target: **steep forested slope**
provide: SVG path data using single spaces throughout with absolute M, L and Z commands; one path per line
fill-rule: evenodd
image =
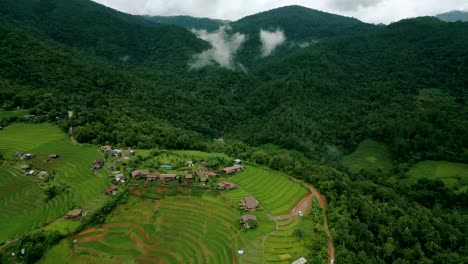
M 72 125 L 77 141 L 145 148 L 185 148 L 217 151 L 284 171 L 315 184 L 329 199 L 330 205 L 328 213 L 337 250 L 337 259 L 344 263 L 466 263 L 466 192 L 455 192 L 440 181 L 424 180 L 409 184 L 403 181 L 408 166 L 424 158 L 468 162 L 468 112 L 466 93 L 468 85 L 468 23 L 446 23 L 433 18 L 410 19 L 382 27 L 369 26 L 358 21 L 296 7 L 285 8 L 251 17 L 232 25 L 256 36 L 260 28 L 271 29 L 282 28 L 292 41 L 321 39 L 304 49 L 289 49 L 256 62 L 249 74 L 212 67 L 190 72 L 186 67 L 191 55 L 208 47 L 183 28 L 158 25 L 81 0 L 65 1 L 50 0 L 24 1 L 0 0 L 0 108 L 8 111 L 19 106 L 38 116 L 35 122 L 47 121 L 56 122 L 65 130 Z M 343 154 L 352 151 L 358 142 L 369 137 L 387 143 L 395 166 L 388 172 L 350 174 L 339 162 Z M 258 43 L 244 45 L 243 59 L 259 51 Z M 122 53 L 137 58 L 127 65 L 121 64 Z M 67 110 L 75 111 L 75 118 L 66 121 Z M 5 126 L 18 119 L 6 118 L 0 125 Z M 302 29 L 297 27 L 308 21 L 313 21 Z M 227 144 L 213 140 L 222 136 Z
M 288 54 L 303 45 L 308 45 L 329 38 L 367 33 L 379 29 L 376 26 L 364 23 L 354 18 L 345 17 L 307 8 L 300 6 L 287 6 L 252 15 L 241 19 L 230 24 L 233 32 L 241 32 L 247 35 L 248 39 L 239 55 L 244 63 L 250 66 L 254 66 L 254 61 L 260 61 L 260 50 L 261 46 L 260 37 L 260 30 L 274 31 L 278 29 L 283 31 L 288 42 L 278 50 L 278 54 Z
M 151 23 L 140 17 L 121 13 L 88 0 L 72 0 L 68 1 L 52 0 L 34 0 L 28 1 L 0 0 L 0 14 L 14 19 L 38 30 L 54 40 L 71 47 L 81 49 L 90 54 L 104 57 L 112 61 L 135 64 L 144 62 L 152 64 L 177 65 L 184 68 L 189 57 L 195 53 L 207 48 L 207 44 L 198 39 L 187 30 L 174 26 Z
M 253 136 L 245 139 L 258 144 L 274 141 L 286 147 L 306 148 L 305 142 L 309 142 L 312 149 L 327 144 L 351 147 L 363 139 L 370 137 L 390 143 L 394 155 L 403 159 L 442 159 L 450 156 L 457 160 L 466 160 L 466 156 L 458 155 L 466 150 L 468 134 L 466 86 L 468 82 L 468 55 L 464 47 L 468 42 L 468 23 L 452 25 L 430 18 L 421 18 L 392 24 L 381 32 L 366 36 L 347 37 L 322 43 L 296 53 L 282 61 L 266 65 L 258 73 L 264 80 L 260 86 L 246 95 L 247 107 L 258 120 L 254 121 L 251 132 L 256 131 Z M 426 108 L 419 99 L 426 89 L 434 89 L 434 105 Z

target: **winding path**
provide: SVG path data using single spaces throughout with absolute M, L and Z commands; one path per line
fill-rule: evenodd
M 293 208 L 289 213 L 278 216 L 270 217 L 273 220 L 277 221 L 292 218 L 298 217 L 298 211 L 307 212 L 311 209 L 312 199 L 315 197 L 318 201 L 321 208 L 322 215 L 324 220 L 323 224 L 328 240 L 328 263 L 333 263 L 335 256 L 335 250 L 332 237 L 329 229 L 326 211 L 328 204 L 325 196 L 319 192 L 316 188 L 311 185 L 294 178 L 290 178 L 294 181 L 302 184 L 311 191 L 310 193 L 304 196 Z M 263 243 L 264 242 L 271 233 L 264 237 Z
M 272 216 L 266 209 L 265 212 L 270 219 L 276 222 L 276 226 L 275 230 L 269 233 L 263 237 L 261 248 L 262 246 L 263 263 L 265 263 L 265 242 L 269 236 L 276 232 L 278 228 L 278 221 L 290 219 L 299 217 L 297 212 L 301 211 L 305 213 L 311 209 L 312 203 L 312 199 L 315 197 L 318 201 L 321 208 L 321 212 L 323 217 L 323 224 L 325 231 L 327 235 L 328 243 L 328 263 L 334 263 L 335 255 L 335 250 L 332 237 L 329 229 L 326 211 L 328 204 L 325 196 L 319 192 L 316 188 L 311 185 L 294 178 L 290 179 L 305 186 L 311 192 L 307 194 L 299 201 L 298 201 L 291 211 L 285 214 L 277 216 Z M 237 264 L 237 258 L 235 262 Z

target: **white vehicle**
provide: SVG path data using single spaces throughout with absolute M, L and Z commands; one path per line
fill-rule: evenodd
M 303 216 L 303 212 L 302 211 L 298 211 L 298 214 L 301 218 Z

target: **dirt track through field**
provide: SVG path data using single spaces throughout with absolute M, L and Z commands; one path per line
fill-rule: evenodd
M 325 196 L 319 192 L 316 188 L 309 184 L 303 182 L 299 180 L 292 178 L 292 180 L 299 183 L 303 183 L 310 191 L 310 193 L 304 196 L 293 208 L 289 213 L 269 218 L 276 221 L 285 220 L 291 218 L 298 217 L 298 212 L 301 211 L 305 213 L 311 208 L 313 197 L 317 198 L 320 206 L 324 221 L 323 225 L 328 239 L 328 263 L 331 263 L 332 259 L 334 262 L 334 255 L 335 251 L 332 237 L 329 229 L 326 211 L 328 204 Z M 264 243 L 269 235 L 270 236 L 273 232 L 264 237 L 262 244 L 264 250 Z
M 328 263 L 334 262 L 335 256 L 334 258 L 335 251 L 333 241 L 331 234 L 329 230 L 328 222 L 326 212 L 326 208 L 329 207 L 325 196 L 319 192 L 316 188 L 309 184 L 305 183 L 303 184 L 309 189 L 311 193 L 307 195 L 300 201 L 296 205 L 293 209 L 290 214 L 296 212 L 300 210 L 304 212 L 304 205 L 307 210 L 311 204 L 313 196 L 317 199 L 322 209 L 322 214 L 324 219 L 324 223 L 323 223 L 325 231 L 327 235 L 328 241 Z M 301 182 L 295 179 L 294 179 L 296 182 Z

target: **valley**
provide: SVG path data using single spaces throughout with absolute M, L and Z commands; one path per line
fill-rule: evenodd
M 468 263 L 467 188 L 468 140 L 468 24 L 460 11 L 400 19 L 388 24 L 373 24 L 329 11 L 296 5 L 278 7 L 261 2 L 270 8 L 231 20 L 141 13 L 129 14 L 114 9 L 90 0 L 0 0 L 0 264 L 9 263 L 301 263 L 417 263 L 450 264 Z M 136 2 L 124 1 L 133 7 L 142 7 Z M 233 6 L 219 5 L 218 12 Z M 422 15 L 425 9 L 415 8 Z

